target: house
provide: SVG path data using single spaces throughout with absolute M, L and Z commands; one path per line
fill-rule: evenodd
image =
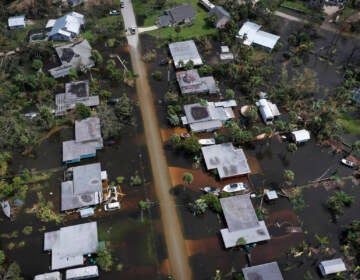
M 270 51 L 274 48 L 277 42 L 280 38 L 281 37 L 267 32 L 265 32 L 260 30 L 261 26 L 255 23 L 248 21 L 243 24 L 243 25 L 239 31 L 237 36 L 236 37 L 243 40 L 243 44 L 246 45 L 250 46 L 254 44 Z
M 264 98 L 261 98 L 256 104 L 258 107 L 262 118 L 265 124 L 271 124 L 275 117 L 280 115 L 280 113 L 277 106 L 268 100 Z
M 215 23 L 214 23 L 216 28 L 221 29 L 225 28 L 226 24 L 231 20 L 231 15 L 221 6 L 216 6 L 210 10 L 208 14 L 209 17 L 215 17 Z
M 250 168 L 248 164 L 246 156 L 244 152 L 241 148 L 236 149 L 232 143 L 225 143 L 216 145 L 206 146 L 201 148 L 202 152 L 205 162 L 207 170 L 217 169 L 218 174 L 221 179 L 234 177 L 239 176 L 246 175 L 251 172 Z
M 194 19 L 196 14 L 195 10 L 191 4 L 184 4 L 172 8 L 163 12 L 163 15 L 160 16 L 158 20 L 158 26 L 161 27 L 175 26 L 181 24 L 188 24 L 192 23 L 193 19 Z
M 34 278 L 34 280 L 62 280 L 62 276 L 61 276 L 60 272 L 56 271 L 54 272 L 46 273 L 38 275 L 37 274 Z
M 203 64 L 203 62 L 199 54 L 196 46 L 193 40 L 190 40 L 186 41 L 171 43 L 169 45 L 170 52 L 175 66 L 175 68 L 182 68 L 191 60 L 194 66 L 198 66 Z
M 337 258 L 337 259 L 328 260 L 320 262 L 319 267 L 322 276 L 326 276 L 326 275 L 338 273 L 347 270 L 344 263 L 341 258 Z
M 216 82 L 212 76 L 200 77 L 198 72 L 195 68 L 190 70 L 176 72 L 176 76 L 177 80 L 180 90 L 183 95 L 191 94 L 204 93 L 215 94 L 219 92 L 219 89 Z
M 208 0 L 201 0 L 198 2 L 206 8 L 204 9 L 207 9 L 209 11 L 214 8 L 215 8 L 215 5 L 213 4 Z
M 65 211 L 100 204 L 103 199 L 102 192 L 102 188 L 101 167 L 100 163 L 91 164 L 73 167 L 71 168 L 72 180 L 65 181 L 61 183 L 61 211 Z
M 65 115 L 66 111 L 69 110 L 74 109 L 77 103 L 81 103 L 88 107 L 98 106 L 100 102 L 98 95 L 92 96 L 89 95 L 89 85 L 87 80 L 83 80 L 85 81 L 80 81 L 68 83 L 65 84 L 65 93 L 60 93 L 55 96 L 55 101 L 57 108 L 54 116 L 61 116 Z
M 243 195 L 238 195 L 219 199 L 226 221 L 228 227 L 220 230 L 224 242 L 225 248 L 231 248 L 239 245 L 239 239 L 242 239 L 242 245 L 264 241 L 270 239 L 270 236 L 264 221 L 259 221 L 254 208 L 250 199 L 250 195 L 247 194 Z M 274 278 L 265 278 L 269 280 Z
M 71 12 L 59 18 L 55 21 L 49 34 L 49 35 L 48 39 L 52 41 L 69 41 L 73 39 L 77 36 L 79 35 L 81 28 L 84 24 L 85 20 L 84 19 L 84 15 L 81 14 L 76 12 Z
M 17 16 L 9 17 L 8 20 L 8 26 L 10 30 L 16 29 L 20 29 L 25 28 L 26 25 L 25 20 L 25 16 L 23 15 L 19 15 L 21 16 Z
M 309 139 L 310 141 L 310 132 L 308 130 L 304 129 L 300 130 L 294 131 L 292 131 L 291 134 L 293 141 L 297 144 L 303 143 L 308 141 Z
M 183 125 L 189 125 L 191 131 L 195 133 L 204 132 L 208 132 L 216 130 L 221 128 L 223 124 L 228 120 L 234 118 L 234 113 L 232 107 L 236 106 L 236 100 L 231 100 L 227 103 L 205 102 L 204 104 L 198 103 L 185 105 L 184 108 L 185 115 L 181 118 Z
M 97 150 L 101 150 L 103 146 L 103 140 L 101 134 L 100 119 L 96 117 L 92 117 L 79 121 L 75 121 L 75 140 L 63 141 L 63 163 L 71 163 L 80 162 L 81 159 L 95 157 Z
M 51 251 L 51 270 L 61 269 L 64 268 L 82 265 L 84 264 L 84 255 L 96 253 L 98 248 L 98 241 L 97 222 L 90 222 L 71 226 L 63 227 L 58 230 L 44 233 L 44 251 Z
M 277 262 L 269 262 L 271 263 L 267 263 L 259 265 L 243 268 L 242 270 L 245 280 L 263 279 L 270 280 L 282 280 L 284 279 L 282 275 Z
M 92 58 L 92 54 L 91 53 L 92 49 L 90 45 L 86 39 L 81 41 L 74 43 L 66 45 L 60 46 L 55 49 L 61 65 L 51 69 L 49 69 L 50 74 L 53 78 L 57 78 L 62 77 L 69 75 L 70 70 L 72 69 L 76 71 L 85 71 L 89 68 L 95 66 L 95 62 Z
M 99 276 L 98 268 L 96 265 L 93 265 L 89 266 L 72 269 L 70 269 L 66 270 L 66 275 L 65 279 L 68 280 L 76 280 L 83 279 L 94 278 Z
M 221 46 L 220 59 L 222 61 L 232 60 L 234 59 L 234 55 L 231 51 L 230 53 L 230 49 L 229 47 L 224 45 L 225 46 Z

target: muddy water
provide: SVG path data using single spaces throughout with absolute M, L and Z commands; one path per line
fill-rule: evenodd
M 146 68 L 141 59 L 139 49 L 132 48 L 130 50 L 134 72 L 139 75 L 136 83 L 140 105 L 145 131 L 145 135 L 149 153 L 156 191 L 160 206 L 161 216 L 164 226 L 164 230 L 172 274 L 174 278 L 179 280 L 183 279 L 186 280 L 191 279 L 191 272 L 178 216 L 172 196 L 170 194 L 171 182 L 167 166 L 167 162 L 164 153 L 161 140 L 157 117 L 154 108 L 151 91 L 147 79 Z

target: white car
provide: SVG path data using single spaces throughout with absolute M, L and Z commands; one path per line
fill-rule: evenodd
M 109 13 L 109 15 L 120 15 L 120 11 L 116 10 L 111 10 Z
M 111 203 L 105 204 L 104 209 L 106 211 L 113 211 L 119 209 L 120 209 L 121 205 L 120 206 L 120 202 L 115 202 Z
M 30 113 L 25 113 L 24 116 L 29 119 L 33 119 L 33 118 L 37 117 L 37 113 L 33 112 L 28 112 Z
M 129 28 L 130 35 L 131 34 L 133 35 L 136 34 L 136 27 L 134 26 L 130 27 Z

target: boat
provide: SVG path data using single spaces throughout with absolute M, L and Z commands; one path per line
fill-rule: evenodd
M 5 201 L 0 202 L 3 212 L 8 218 L 10 218 L 11 210 L 9 202 L 7 200 Z
M 342 160 L 341 158 L 341 163 L 351 168 L 353 168 L 357 165 L 355 163 L 351 161 L 344 158 Z
M 201 188 L 202 191 L 206 193 L 210 193 L 215 195 L 218 196 L 221 190 L 219 188 L 212 186 L 207 186 L 203 188 Z
M 213 145 L 215 144 L 215 139 L 213 138 L 208 138 L 206 139 L 200 139 L 198 140 L 199 144 L 204 145 L 202 146 Z
M 237 183 L 235 183 L 229 184 L 223 187 L 223 191 L 226 192 L 230 193 L 233 192 L 237 192 L 242 191 L 247 189 L 247 185 L 245 183 L 241 182 Z

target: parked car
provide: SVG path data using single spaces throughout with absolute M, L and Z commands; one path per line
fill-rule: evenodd
M 115 202 L 111 203 L 105 204 L 104 209 L 106 211 L 113 211 L 119 209 L 120 209 L 121 205 L 120 206 L 120 202 Z
M 219 195 L 221 190 L 218 188 L 214 186 L 207 186 L 203 188 L 200 189 L 205 193 L 209 193 L 213 194 L 217 196 Z
M 107 103 L 110 105 L 114 105 L 118 103 L 119 102 L 119 98 L 110 98 L 110 100 L 109 98 Z
M 159 65 L 161 66 L 164 65 L 168 65 L 168 59 L 162 59 L 159 61 Z
M 131 34 L 133 35 L 136 34 L 136 27 L 134 26 L 130 27 L 129 28 L 130 35 Z
M 120 15 L 120 11 L 116 10 L 111 10 L 109 13 L 109 15 Z
M 357 165 L 355 163 L 351 161 L 344 158 L 342 160 L 341 158 L 341 163 L 345 165 L 346 166 L 351 167 L 349 168 L 353 168 Z
M 24 116 L 25 117 L 29 119 L 35 119 L 33 118 L 37 117 L 37 113 L 33 112 L 28 112 L 30 113 L 25 113 Z

